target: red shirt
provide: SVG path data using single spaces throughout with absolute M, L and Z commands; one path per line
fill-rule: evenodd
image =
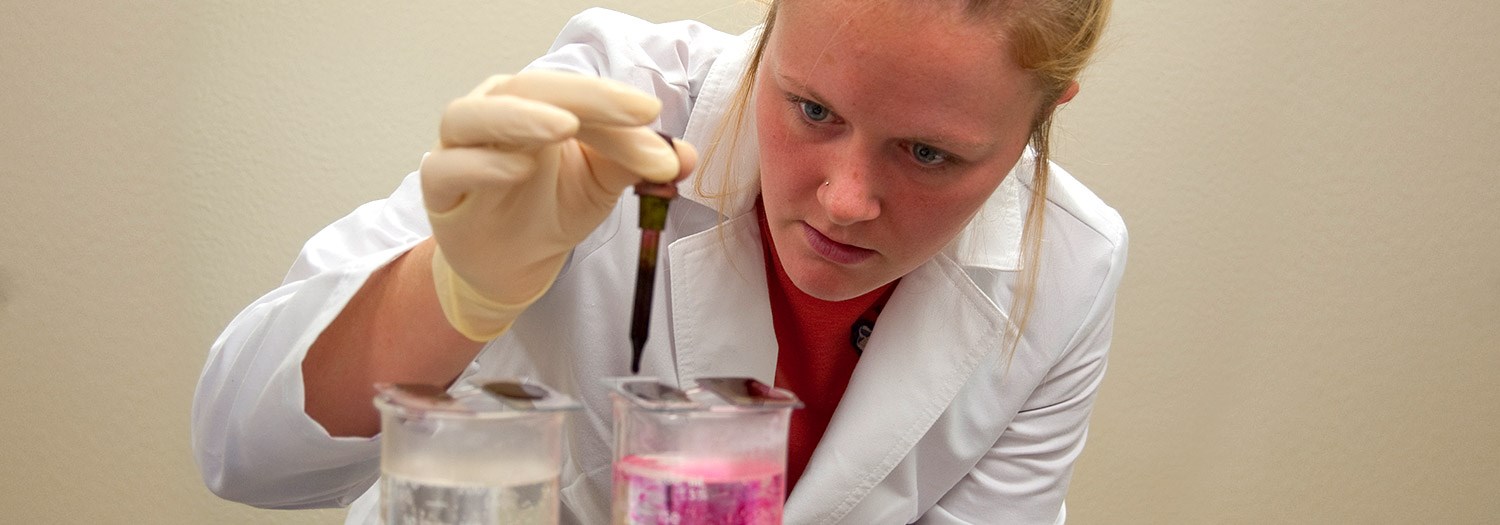
M 775 333 L 779 348 L 775 384 L 796 394 L 806 406 L 791 413 L 786 484 L 788 495 L 804 470 L 816 445 L 826 429 L 858 361 L 859 351 L 853 342 L 857 321 L 873 328 L 874 320 L 894 289 L 896 281 L 858 297 L 846 301 L 830 302 L 807 295 L 793 284 L 779 260 L 769 234 L 763 209 L 756 203 L 761 226 L 761 239 L 766 260 L 768 289 Z

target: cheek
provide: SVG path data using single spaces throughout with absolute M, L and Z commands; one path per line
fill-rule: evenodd
M 970 220 L 999 183 L 981 179 L 965 184 L 960 184 L 938 191 L 928 188 L 911 188 L 902 194 L 902 206 L 891 209 L 891 215 L 899 214 L 900 218 L 893 218 L 891 223 L 898 231 L 899 237 L 906 240 L 902 245 L 908 247 L 910 256 L 925 258 L 942 249 Z
M 817 155 L 812 146 L 795 136 L 799 130 L 794 127 L 797 123 L 789 122 L 782 108 L 773 104 L 758 103 L 757 108 L 757 124 L 759 146 L 762 192 L 771 198 L 785 198 L 808 192 L 807 181 L 818 180 L 816 163 Z
M 779 158 L 778 153 L 785 148 L 788 139 L 785 125 L 777 120 L 778 115 L 768 102 L 762 96 L 756 103 L 755 111 L 757 135 L 760 150 L 761 172 L 774 171 Z

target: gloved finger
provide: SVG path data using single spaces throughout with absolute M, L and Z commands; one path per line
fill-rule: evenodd
M 463 202 L 470 193 L 499 185 L 513 184 L 522 180 L 536 169 L 538 160 L 534 153 L 528 152 L 497 150 L 490 148 L 449 148 L 429 153 L 419 166 L 425 208 L 431 213 L 438 214 L 449 212 Z
M 627 187 L 649 179 L 645 179 L 637 172 L 595 149 L 591 144 L 581 143 L 592 169 L 596 183 L 594 190 L 598 192 L 597 198 L 608 200 L 615 199 Z M 681 141 L 673 141 L 671 148 L 676 159 L 674 163 L 677 169 L 664 180 L 663 184 L 674 185 L 688 175 L 696 164 L 698 156 L 696 150 L 691 144 Z M 667 145 L 660 137 L 652 137 L 659 143 Z
M 495 80 L 484 93 L 488 95 L 510 95 L 548 103 L 573 113 L 584 123 L 620 126 L 641 126 L 654 122 L 661 110 L 661 102 L 647 94 L 619 81 L 573 73 L 550 71 L 528 71 L 519 74 Z
M 549 104 L 512 96 L 491 96 L 487 97 L 466 97 L 455 100 L 446 107 L 440 125 L 440 143 L 444 147 L 494 146 L 509 149 L 524 149 L 562 141 L 574 135 L 579 127 L 579 120 L 573 113 Z
M 642 182 L 634 185 L 635 193 L 642 196 L 649 195 L 669 199 L 677 197 L 679 193 L 677 184 L 686 178 L 695 167 L 698 159 L 696 149 L 688 143 L 672 140 L 678 154 L 680 167 L 678 175 L 671 182 L 665 183 Z
M 687 142 L 674 139 L 670 140 L 679 159 L 679 171 L 671 182 L 674 185 L 684 180 L 694 170 L 699 159 L 695 146 Z
M 617 180 L 608 181 L 610 186 L 618 185 L 622 188 L 643 179 L 653 182 L 667 182 L 676 177 L 680 169 L 678 157 L 672 145 L 651 129 L 639 126 L 627 127 L 585 124 L 579 128 L 576 138 L 587 147 L 591 163 L 598 157 L 607 158 L 627 172 L 619 175 Z
M 495 87 L 509 81 L 514 75 L 503 74 L 501 75 L 493 75 L 487 78 L 467 94 L 466 96 L 471 98 L 487 96 L 497 88 Z

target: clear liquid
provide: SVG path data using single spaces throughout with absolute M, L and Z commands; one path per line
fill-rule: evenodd
M 391 525 L 439 525 L 462 524 L 505 525 L 555 525 L 558 521 L 558 480 L 554 477 L 538 483 L 503 486 L 452 483 L 438 480 L 419 480 L 387 475 L 382 480 L 381 505 L 382 524 Z
M 728 525 L 780 525 L 784 500 L 784 466 L 770 462 L 696 458 L 689 459 L 658 456 L 629 456 L 616 463 L 614 475 L 613 516 L 615 525 L 676 525 L 699 524 Z

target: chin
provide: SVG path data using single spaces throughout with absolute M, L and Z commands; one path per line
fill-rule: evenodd
M 803 291 L 814 297 L 824 301 L 833 302 L 840 302 L 856 298 L 864 294 L 859 292 L 835 289 L 831 290 L 810 289 L 804 289 Z
M 821 300 L 833 302 L 848 300 L 858 297 L 876 288 L 858 286 L 845 276 L 835 274 L 821 273 L 815 275 L 799 272 L 794 272 L 789 269 L 789 275 L 792 281 L 802 292 Z

